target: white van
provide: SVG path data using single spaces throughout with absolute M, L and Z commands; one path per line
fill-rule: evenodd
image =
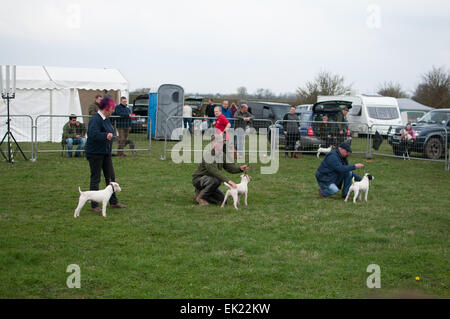
M 403 125 L 398 104 L 396 98 L 370 95 L 362 95 L 348 96 L 318 96 L 317 102 L 323 101 L 334 100 L 348 101 L 352 102 L 352 107 L 347 115 L 347 120 L 349 124 L 350 131 L 365 134 L 367 134 L 367 127 L 373 127 L 370 133 L 373 134 L 377 131 L 383 135 L 387 135 L 391 127 Z

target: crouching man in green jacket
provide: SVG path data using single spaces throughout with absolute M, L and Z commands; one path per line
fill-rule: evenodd
M 233 163 L 226 160 L 226 154 L 223 150 L 223 143 L 217 142 L 213 144 L 213 149 L 214 161 L 211 163 L 206 162 L 204 158 L 196 170 L 192 175 L 192 182 L 195 188 L 195 194 L 194 198 L 200 206 L 208 205 L 209 203 L 218 205 L 222 203 L 224 199 L 224 195 L 219 187 L 222 183 L 226 182 L 234 188 L 237 188 L 236 184 L 223 174 L 222 169 L 224 169 L 228 172 L 234 174 L 244 172 L 248 170 L 248 165 L 237 166 Z

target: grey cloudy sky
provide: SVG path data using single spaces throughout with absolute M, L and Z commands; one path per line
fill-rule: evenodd
M 119 69 L 130 83 L 130 88 L 153 87 L 163 83 L 179 84 L 188 92 L 213 93 L 234 93 L 239 86 L 244 86 L 252 93 L 258 88 L 267 88 L 277 93 L 293 92 L 322 71 L 343 75 L 358 93 L 375 92 L 380 82 L 397 81 L 408 91 L 413 91 L 421 76 L 435 65 L 448 67 L 450 59 L 450 0 L 408 1 L 398 0 L 362 1 L 239 0 L 216 1 L 212 0 L 167 1 L 42 0 L 38 1 L 24 0 L 7 1 L 0 0 L 0 64 L 87 67 L 110 67 Z

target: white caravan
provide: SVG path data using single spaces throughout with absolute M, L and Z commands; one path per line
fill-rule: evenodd
M 367 134 L 368 127 L 371 128 L 370 133 L 373 134 L 377 131 L 383 135 L 387 135 L 390 128 L 403 125 L 398 104 L 396 98 L 370 95 L 366 95 L 347 96 L 318 96 L 317 102 L 324 101 L 335 100 L 348 101 L 352 102 L 352 107 L 347 115 L 347 120 L 349 124 L 350 131 L 365 134 Z

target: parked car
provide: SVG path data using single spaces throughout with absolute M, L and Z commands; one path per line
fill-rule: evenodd
M 300 113 L 302 117 L 300 120 L 301 122 L 300 134 L 301 150 L 316 150 L 321 145 L 325 145 L 326 143 L 323 136 L 320 136 L 320 124 L 324 115 L 327 115 L 329 119 L 330 128 L 333 133 L 338 131 L 336 122 L 338 113 L 343 111 L 341 110 L 346 107 L 351 111 L 352 106 L 352 102 L 346 101 L 333 100 L 331 101 L 323 101 L 315 103 L 312 107 L 310 112 L 306 112 Z M 348 128 L 344 138 L 345 141 L 351 144 L 350 128 Z M 331 134 L 334 136 L 335 140 L 334 144 L 339 144 L 335 134 Z
M 413 123 L 412 127 L 417 138 L 407 147 L 414 152 L 422 153 L 424 157 L 431 159 L 440 159 L 445 153 L 445 143 L 447 140 L 447 147 L 450 147 L 450 109 L 437 109 L 429 112 L 419 119 L 417 123 Z M 401 143 L 405 143 L 401 139 L 401 131 L 405 126 L 399 126 L 394 129 L 393 133 L 389 135 L 388 142 L 392 147 L 394 155 L 402 156 L 404 147 Z M 446 130 L 448 134 L 444 134 Z
M 261 119 L 269 121 L 254 121 L 254 126 L 257 131 L 261 128 L 268 128 L 272 125 L 278 120 L 282 120 L 285 114 L 289 112 L 290 105 L 285 103 L 267 102 L 263 101 L 250 101 L 246 103 L 249 109 L 249 112 L 255 116 L 255 119 Z
M 313 106 L 313 104 L 300 104 L 302 105 L 297 105 L 296 108 L 296 112 L 299 111 L 297 112 L 304 111 L 311 111 Z
M 323 115 L 327 115 L 329 118 L 330 126 L 335 132 L 338 129 L 333 129 L 337 125 L 332 123 L 336 121 L 337 113 L 341 112 L 344 107 L 352 108 L 352 103 L 347 101 L 323 101 L 312 105 L 311 107 L 303 108 L 296 108 L 296 114 L 298 115 L 300 124 L 300 143 L 301 141 L 300 150 L 313 150 L 317 149 L 319 145 L 325 145 L 326 141 L 320 136 L 320 129 L 319 125 L 322 120 Z M 285 138 L 282 124 L 277 124 L 270 127 L 276 127 L 279 131 L 279 145 L 285 145 Z M 348 129 L 345 138 L 345 140 L 351 144 L 350 129 Z M 269 135 L 269 141 L 270 139 L 270 133 Z
M 339 101 L 347 101 L 352 102 L 352 109 L 347 116 L 347 118 L 349 125 L 351 131 L 364 135 L 368 133 L 368 127 L 374 126 L 371 133 L 375 133 L 376 130 L 382 135 L 387 136 L 389 127 L 398 125 L 402 125 L 402 121 L 398 104 L 397 99 L 390 97 L 385 97 L 377 95 L 364 95 L 346 96 L 318 96 L 317 102 L 334 100 Z
M 310 120 L 312 112 L 312 111 L 297 108 L 295 112 L 297 115 L 299 119 L 300 125 L 300 134 L 302 134 L 306 135 L 307 133 L 308 124 Z M 279 135 L 279 145 L 284 145 L 285 143 L 285 138 L 283 125 L 278 123 L 271 126 L 270 125 L 270 129 L 274 127 L 278 129 Z M 268 136 L 269 142 L 270 140 L 271 136 L 269 131 Z
M 149 94 L 143 94 L 135 98 L 132 105 L 130 106 L 131 112 L 134 115 L 131 120 L 131 133 L 147 133 L 148 122 Z

